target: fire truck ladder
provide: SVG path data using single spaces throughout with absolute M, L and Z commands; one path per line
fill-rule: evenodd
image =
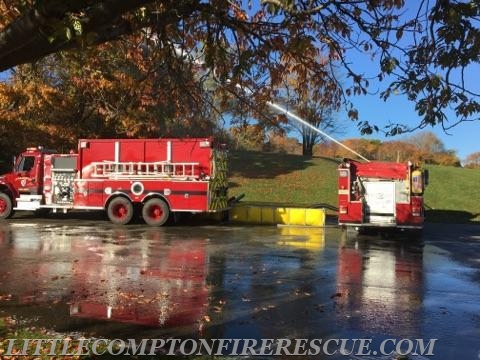
M 164 161 L 160 162 L 92 162 L 93 170 L 92 177 L 101 178 L 113 178 L 117 179 L 134 177 L 137 178 L 156 178 L 161 177 L 187 180 L 189 179 L 198 178 L 200 174 L 198 167 L 199 163 L 195 162 L 171 162 Z

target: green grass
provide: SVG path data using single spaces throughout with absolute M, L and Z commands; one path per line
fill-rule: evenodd
M 334 214 L 337 203 L 337 161 L 325 158 L 307 158 L 299 155 L 255 152 L 240 152 L 231 154 L 230 167 L 230 192 L 231 196 L 245 195 L 241 202 L 264 202 L 303 206 L 325 206 L 330 214 Z M 439 166 L 428 166 L 430 174 L 430 182 L 425 193 L 425 199 L 428 221 L 437 222 L 454 222 L 461 223 L 474 221 L 480 223 L 480 169 L 469 169 Z
M 429 215 L 430 221 L 452 222 L 452 218 L 457 222 L 480 221 L 480 169 L 471 169 L 442 166 L 428 166 L 430 180 L 425 193 L 425 204 Z
M 0 317 L 0 359 L 7 358 L 11 359 L 34 360 L 51 360 L 59 359 L 82 360 L 117 358 L 114 356 L 97 356 L 92 353 L 91 349 L 87 350 L 78 348 L 79 340 L 69 335 L 52 332 L 44 328 L 29 326 L 18 321 L 11 317 Z M 37 343 L 34 339 L 52 340 L 56 339 L 58 342 L 53 350 L 56 355 L 50 355 L 52 348 L 52 342 L 43 341 L 37 350 Z M 102 342 L 96 350 L 100 353 L 107 352 L 107 349 Z M 11 349 L 9 347 L 9 339 L 15 339 Z M 12 355 L 3 356 L 8 349 L 12 351 Z M 63 348 L 65 339 L 70 340 L 65 349 Z M 24 340 L 27 340 L 28 347 L 24 350 Z M 25 356 L 19 354 L 25 350 Z M 80 355 L 80 353 L 86 354 L 88 350 L 89 355 Z M 64 350 L 66 355 L 61 355 Z
M 299 155 L 252 152 L 241 152 L 231 154 L 230 171 L 230 193 L 233 197 L 245 193 L 244 202 L 267 202 L 306 206 L 325 205 L 329 207 L 336 207 L 336 196 L 337 192 L 336 185 L 336 170 L 338 163 L 332 159 L 316 158 L 307 158 Z

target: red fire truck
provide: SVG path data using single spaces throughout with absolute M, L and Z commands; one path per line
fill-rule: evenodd
M 226 151 L 217 145 L 209 137 L 200 139 L 83 139 L 78 142 L 78 153 L 61 154 L 41 148 L 29 148 L 16 157 L 13 171 L 0 177 L 0 218 L 9 218 L 15 210 L 66 212 L 72 209 L 95 210 L 105 210 L 110 220 L 116 224 L 128 224 L 135 214 L 140 214 L 148 225 L 159 226 L 165 224 L 171 212 L 213 212 L 222 211 L 227 208 L 227 158 Z
M 407 229 L 422 229 L 425 216 L 423 194 L 428 176 L 427 170 L 423 171 L 417 166 L 409 162 L 405 163 L 372 161 L 363 163 L 345 158 L 338 168 L 338 198 L 339 202 L 338 219 L 340 225 L 357 228 L 376 228 L 381 227 Z

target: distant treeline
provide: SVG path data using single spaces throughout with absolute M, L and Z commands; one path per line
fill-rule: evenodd
M 475 168 L 480 166 L 480 152 L 474 152 L 465 159 L 460 159 L 455 150 L 447 149 L 443 143 L 433 132 L 425 131 L 406 137 L 401 140 L 382 141 L 377 139 L 355 138 L 343 140 L 342 143 L 370 160 L 391 161 L 409 161 L 427 164 Z M 297 154 L 302 154 L 302 144 L 296 139 L 277 132 L 264 133 L 260 128 L 253 126 L 238 132 L 235 128 L 230 133 L 233 148 L 241 148 L 247 150 L 259 150 Z M 332 141 L 324 141 L 314 146 L 313 155 L 332 158 L 355 157 L 355 155 Z

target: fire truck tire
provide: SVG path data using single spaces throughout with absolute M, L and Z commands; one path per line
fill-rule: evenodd
M 10 218 L 13 214 L 13 207 L 11 198 L 7 194 L 3 193 L 0 192 L 0 219 L 5 219 Z
M 142 212 L 142 216 L 144 220 L 148 225 L 153 226 L 161 226 L 165 224 L 169 217 L 170 212 L 168 206 L 164 200 L 157 198 L 151 198 L 143 205 Z
M 108 217 L 112 223 L 119 225 L 124 225 L 129 223 L 132 219 L 134 212 L 133 205 L 130 200 L 120 196 L 113 199 L 109 202 L 107 209 L 107 213 Z

